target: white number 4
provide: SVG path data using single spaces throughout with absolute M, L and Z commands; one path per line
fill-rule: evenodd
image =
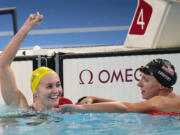
M 144 27 L 145 22 L 143 20 L 143 9 L 141 9 L 141 10 L 138 17 L 137 22 L 138 25 L 141 25 L 141 28 L 143 31 Z

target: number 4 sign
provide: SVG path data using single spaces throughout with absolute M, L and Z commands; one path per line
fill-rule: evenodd
M 148 25 L 149 21 L 151 17 L 152 11 L 152 7 L 147 3 L 143 0 L 139 0 L 139 6 L 138 6 L 136 14 L 131 27 L 129 34 L 143 35 L 145 32 Z

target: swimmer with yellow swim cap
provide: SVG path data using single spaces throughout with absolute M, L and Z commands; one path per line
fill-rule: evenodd
M 18 88 L 16 82 L 13 71 L 10 66 L 12 62 L 15 57 L 18 50 L 21 44 L 27 35 L 30 31 L 32 29 L 37 26 L 41 23 L 43 19 L 43 15 L 41 15 L 38 11 L 37 14 L 31 14 L 16 34 L 11 40 L 2 52 L 0 56 L 0 87 L 2 95 L 4 101 L 7 105 L 20 107 L 28 109 L 32 108 L 35 110 L 48 110 L 48 111 L 54 108 L 58 105 L 59 97 L 60 97 L 62 93 L 62 89 L 60 79 L 56 72 L 46 67 L 41 67 L 33 71 L 31 78 L 31 88 L 33 93 L 34 101 L 32 106 L 29 106 L 27 100 L 23 94 Z
M 36 110 L 48 110 L 58 105 L 59 99 L 62 94 L 62 90 L 61 83 L 59 77 L 56 72 L 49 68 L 45 67 L 39 67 L 39 68 L 33 71 L 31 77 L 31 89 L 34 96 L 33 95 L 34 99 L 33 108 Z M 45 105 L 43 108 L 42 105 Z M 41 108 L 42 109 L 37 109 L 37 108 Z M 41 105 L 38 104 L 42 103 L 41 104 Z

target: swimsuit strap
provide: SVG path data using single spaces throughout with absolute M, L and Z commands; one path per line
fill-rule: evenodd
M 155 115 L 180 115 L 180 112 L 168 112 L 154 111 L 151 111 L 147 112 L 148 114 Z

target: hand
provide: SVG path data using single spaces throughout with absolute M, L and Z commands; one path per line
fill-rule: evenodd
M 41 24 L 41 23 L 43 19 L 43 15 L 42 15 L 38 13 L 36 14 L 30 14 L 30 15 L 27 20 L 26 20 L 24 24 L 25 26 L 29 25 L 31 29 L 35 27 L 40 24 Z
M 62 105 L 57 108 L 55 108 L 54 112 L 58 113 L 56 112 L 64 113 L 68 113 L 66 112 L 70 113 L 74 113 L 77 108 L 77 105 L 69 104 L 66 104 Z

